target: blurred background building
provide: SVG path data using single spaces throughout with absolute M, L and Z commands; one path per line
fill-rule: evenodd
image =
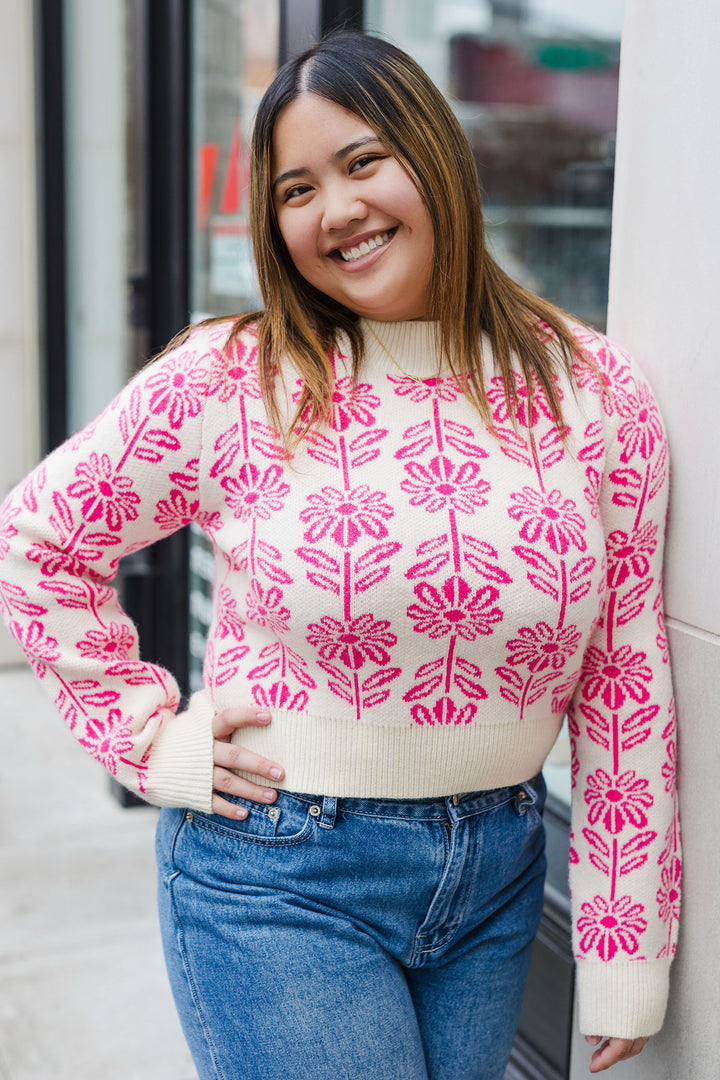
M 629 0 L 622 32 L 623 66 L 620 80 L 621 0 L 228 0 L 0 0 L 0 433 L 0 497 L 48 451 L 101 410 L 130 375 L 190 320 L 259 307 L 247 219 L 248 139 L 256 104 L 280 64 L 333 26 L 356 26 L 382 33 L 413 54 L 449 97 L 475 152 L 492 247 L 501 264 L 519 281 L 604 331 L 606 327 L 639 356 L 661 398 L 675 450 L 675 486 L 668 561 L 668 619 L 691 784 L 683 792 L 690 875 L 709 829 L 700 810 L 720 761 L 711 704 L 720 700 L 716 658 L 720 621 L 718 481 L 707 477 L 719 456 L 709 437 L 717 376 L 710 348 L 718 258 L 711 223 L 719 224 L 715 191 L 719 153 L 704 129 L 720 90 L 714 55 L 720 44 L 720 16 L 714 0 L 698 0 L 693 9 L 664 0 Z M 569 772 L 566 742 L 561 736 L 546 773 L 551 791 L 547 816 L 550 863 L 544 916 L 509 1078 L 574 1079 L 586 1071 L 586 1057 L 573 1026 L 573 983 L 567 878 Z M 190 529 L 124 561 L 120 583 L 125 606 L 138 624 L 144 653 L 172 668 L 187 692 L 200 685 L 213 565 L 202 534 Z M 715 1075 L 709 1050 L 720 1033 L 720 1012 L 689 972 L 689 960 L 680 968 L 666 1041 L 616 1072 L 620 1076 L 705 1080 Z M 714 896 L 688 891 L 685 957 L 699 937 L 717 932 L 719 867 L 713 855 Z M 0 635 L 0 665 L 20 661 L 8 637 Z

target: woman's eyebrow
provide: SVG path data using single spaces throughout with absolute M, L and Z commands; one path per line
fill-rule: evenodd
M 377 144 L 381 142 L 377 135 L 372 134 L 353 141 L 340 149 L 333 154 L 333 160 L 337 161 L 341 160 L 356 150 L 373 143 Z M 289 180 L 302 178 L 308 176 L 310 171 L 306 166 L 293 169 L 287 170 L 277 176 L 272 185 L 274 190 L 282 183 Z

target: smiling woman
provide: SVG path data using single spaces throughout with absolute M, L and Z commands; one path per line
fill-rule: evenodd
M 477 176 L 468 143 L 443 97 L 409 57 L 379 39 L 343 33 L 323 41 L 281 70 L 259 106 L 252 147 L 252 228 L 265 310 L 194 327 L 136 378 L 105 413 L 22 483 L 3 510 L 1 597 L 8 621 L 80 742 L 123 782 L 163 808 L 157 835 L 160 913 L 167 965 L 178 1009 L 201 1079 L 291 1077 L 298 1080 L 502 1080 L 510 1052 L 544 895 L 543 763 L 567 714 L 574 755 L 572 884 L 581 1027 L 597 1042 L 592 1072 L 635 1054 L 662 1022 L 677 925 L 680 852 L 674 777 L 674 718 L 660 586 L 667 469 L 665 437 L 653 397 L 634 361 L 599 334 L 519 287 L 499 269 L 485 247 Z M 139 655 L 136 636 L 110 585 L 120 558 L 191 520 L 204 530 L 215 551 L 215 591 L 202 688 L 182 713 L 173 676 Z

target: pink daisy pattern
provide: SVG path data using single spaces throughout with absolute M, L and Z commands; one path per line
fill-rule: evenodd
M 120 557 L 191 521 L 197 513 L 197 459 L 180 458 L 179 430 L 198 418 L 208 392 L 207 369 L 191 343 L 159 361 L 128 385 L 100 417 L 55 452 L 9 499 L 0 515 L 0 556 L 8 552 L 3 540 L 13 541 L 16 521 L 23 520 L 31 538 L 19 557 L 36 570 L 32 593 L 8 581 L 0 582 L 0 607 L 17 616 L 10 625 L 39 677 L 52 686 L 54 703 L 80 743 L 127 786 L 143 793 L 152 738 L 160 723 L 160 710 L 175 710 L 180 695 L 172 676 L 156 665 L 139 662 L 136 635 L 111 586 Z M 65 478 L 51 487 L 46 476 L 57 467 Z M 137 724 L 130 718 L 135 701 L 146 720 Z M 67 612 L 82 632 L 68 636 Z M 36 534 L 32 521 L 47 523 Z M 121 696 L 130 710 L 117 707 Z M 200 448 L 198 423 L 196 432 L 198 455 Z
M 670 957 L 675 949 L 680 897 L 680 843 L 675 785 L 674 714 L 669 680 L 658 671 L 669 659 L 655 627 L 662 626 L 659 547 L 667 493 L 667 450 L 659 412 L 647 384 L 633 374 L 627 356 L 605 344 L 592 350 L 596 370 L 575 367 L 578 384 L 600 398 L 610 441 L 606 443 L 596 422 L 587 426 L 579 460 L 594 463 L 586 466 L 590 507 L 611 524 L 607 531 L 607 566 L 602 616 L 584 655 L 578 686 L 570 705 L 569 720 L 573 753 L 574 812 L 580 817 L 580 798 L 584 809 L 583 845 L 576 845 L 577 865 L 571 865 L 571 884 L 583 873 L 593 873 L 598 886 L 594 899 L 581 905 L 574 932 L 577 956 L 610 961 L 615 957 Z M 664 743 L 663 789 L 647 771 L 653 759 L 652 743 Z M 661 733 L 662 698 L 671 718 Z M 654 649 L 656 636 L 661 649 L 659 666 Z M 650 896 L 655 900 L 657 916 L 651 910 Z M 604 482 L 598 464 L 604 459 Z
M 443 415 L 441 405 L 454 400 L 460 386 L 455 378 L 416 381 L 391 377 L 396 396 L 408 398 L 422 416 L 431 408 L 430 418 L 405 429 L 402 446 L 394 455 L 403 465 L 405 476 L 399 487 L 409 496 L 409 505 L 432 515 L 432 531 L 445 527 L 445 532 L 416 546 L 416 561 L 405 574 L 413 584 L 415 601 L 406 607 L 414 632 L 442 645 L 443 653 L 416 669 L 412 686 L 402 695 L 417 725 L 471 724 L 477 713 L 477 703 L 488 697 L 481 668 L 468 654 L 467 646 L 494 633 L 504 617 L 500 590 L 513 579 L 499 564 L 497 550 L 479 535 L 478 514 L 488 503 L 492 487 L 482 474 L 482 463 L 489 453 L 479 444 L 475 430 Z
M 377 620 L 367 611 L 358 611 L 366 592 L 390 574 L 391 561 L 402 545 L 390 536 L 394 512 L 386 494 L 354 479 L 366 464 L 376 460 L 389 433 L 375 423 L 380 400 L 369 385 L 341 375 L 337 378 L 328 436 L 317 432 L 308 441 L 308 455 L 337 472 L 337 486 L 324 486 L 319 493 L 310 493 L 300 514 L 305 543 L 296 549 L 296 555 L 305 563 L 308 583 L 337 597 L 342 609 L 342 619 L 326 616 L 307 626 L 306 641 L 318 652 L 318 665 L 326 672 L 328 690 L 352 708 L 358 722 L 364 713 L 388 699 L 391 685 L 402 671 L 391 661 L 397 638 L 388 620 Z M 337 372 L 346 357 L 337 353 L 333 361 Z

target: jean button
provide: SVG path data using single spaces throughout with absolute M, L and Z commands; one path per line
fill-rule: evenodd
M 314 817 L 318 817 L 322 811 L 320 806 L 316 805 L 311 805 L 309 813 Z
M 268 811 L 268 816 L 271 820 L 275 820 L 279 814 L 279 810 L 275 807 L 271 807 Z

